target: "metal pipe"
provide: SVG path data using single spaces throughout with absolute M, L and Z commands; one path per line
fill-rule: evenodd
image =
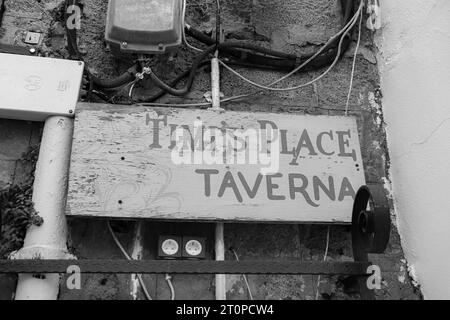
M 73 119 L 59 116 L 53 116 L 46 119 L 38 161 L 36 167 L 32 199 L 36 210 L 43 219 L 43 224 L 39 226 L 31 226 L 27 231 L 23 248 L 11 255 L 11 259 L 70 259 L 74 257 L 67 253 L 67 227 L 65 213 L 65 209 L 67 193 L 68 173 L 73 133 Z M 60 278 L 59 274 L 47 274 L 39 276 L 24 274 L 20 274 L 17 286 L 15 300 L 56 300 L 59 290 Z
M 210 110 L 221 112 L 225 111 L 220 107 L 220 67 L 218 57 L 218 51 L 216 51 L 215 56 L 211 61 L 211 89 L 212 107 Z M 224 223 L 217 223 L 215 229 L 215 257 L 216 261 L 225 261 L 224 236 Z M 223 274 L 216 274 L 215 279 L 215 292 L 216 300 L 226 300 L 226 276 Z
M 143 222 L 136 222 L 134 233 L 133 242 L 133 247 L 131 255 L 131 260 L 140 260 L 142 259 L 144 247 L 143 246 Z M 141 287 L 138 274 L 131 274 L 131 295 L 134 301 L 138 299 L 139 292 Z
M 216 261 L 225 261 L 224 233 L 224 223 L 217 223 L 215 230 L 215 255 Z M 216 300 L 226 300 L 226 276 L 223 274 L 216 274 L 215 281 L 215 290 Z
M 221 103 L 220 98 L 221 100 L 220 91 L 220 67 L 218 57 L 218 52 L 216 52 L 215 56 L 211 61 L 211 90 L 212 108 L 210 108 L 210 110 L 219 111 L 221 112 L 225 110 L 221 108 L 220 103 Z

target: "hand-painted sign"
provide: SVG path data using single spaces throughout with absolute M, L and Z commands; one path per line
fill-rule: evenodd
M 356 120 L 351 117 L 312 116 L 268 113 L 228 112 L 220 113 L 213 111 L 81 104 L 77 110 L 69 184 L 68 215 L 132 218 L 173 219 L 215 221 L 325 222 L 350 223 L 353 200 L 358 188 L 365 183 Z

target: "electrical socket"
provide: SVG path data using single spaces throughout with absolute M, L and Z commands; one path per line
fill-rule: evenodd
M 24 41 L 26 44 L 35 45 L 39 44 L 41 36 L 41 33 L 28 31 L 26 35 Z
M 163 259 L 177 259 L 181 258 L 182 254 L 182 239 L 180 236 L 176 236 L 162 235 L 163 236 L 159 236 L 158 243 L 158 258 Z
M 192 259 L 205 259 L 206 243 L 206 238 L 202 237 L 193 237 L 183 236 L 182 241 L 183 241 L 182 248 L 182 256 L 183 258 Z
M 158 240 L 158 259 L 205 259 L 206 255 L 206 237 L 187 236 L 161 235 Z

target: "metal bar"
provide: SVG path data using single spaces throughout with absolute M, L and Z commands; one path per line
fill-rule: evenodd
M 355 276 L 367 275 L 367 267 L 371 264 L 368 262 L 304 262 L 288 261 L 284 262 L 274 261 L 213 261 L 147 260 L 134 261 L 124 260 L 0 260 L 0 274 L 11 273 L 26 273 L 30 274 L 53 273 L 66 273 L 67 268 L 74 265 L 78 266 L 82 273 L 91 273 L 146 274 L 263 274 L 299 274 L 322 275 L 357 275 Z
M 215 230 L 215 249 L 216 261 L 225 261 L 225 256 L 224 233 L 224 223 L 217 223 Z M 215 286 L 216 300 L 226 300 L 226 278 L 225 274 L 216 274 L 215 279 Z

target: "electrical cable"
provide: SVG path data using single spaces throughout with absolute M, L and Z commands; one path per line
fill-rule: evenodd
M 254 300 L 250 286 L 246 275 L 244 274 L 242 274 L 244 281 L 246 285 L 250 300 Z M 230 249 L 234 255 L 236 259 L 236 261 L 239 261 L 239 258 L 236 252 L 233 248 L 230 248 Z
M 183 0 L 182 20 L 182 40 L 185 44 L 186 46 L 195 51 L 202 52 L 204 51 L 192 45 L 187 41 L 186 34 L 186 29 L 184 26 L 186 25 L 185 18 L 186 20 L 187 1 L 188 0 Z
M 0 11 L 0 28 L 2 27 L 4 15 L 6 11 L 6 6 L 5 4 L 6 0 L 1 0 Z
M 337 63 L 342 53 L 342 44 L 347 32 L 353 28 L 356 23 L 357 19 L 356 19 L 362 11 L 363 1 L 361 1 L 358 11 L 349 23 L 351 25 L 345 27 L 336 35 L 328 42 L 333 41 L 336 36 L 343 34 L 339 41 L 337 54 L 333 62 L 327 70 L 319 76 L 312 80 L 304 84 L 292 87 L 284 88 L 273 88 L 272 86 L 278 83 L 292 75 L 298 71 L 305 63 L 293 70 L 293 71 L 267 86 L 259 84 L 247 78 L 229 66 L 221 60 L 218 62 L 233 74 L 240 78 L 251 85 L 256 87 L 260 89 L 272 91 L 293 91 L 310 85 L 316 82 L 322 78 L 332 70 Z M 316 56 L 312 56 L 306 63 L 314 58 Z M 319 52 L 315 54 L 317 55 L 320 53 L 320 49 Z
M 171 293 L 171 300 L 175 300 L 175 292 L 171 279 L 172 281 L 172 277 L 168 274 L 166 274 L 165 277 L 165 279 L 167 283 Z
M 355 70 L 356 66 L 356 62 L 358 51 L 360 46 L 362 29 L 363 12 L 361 9 L 359 25 L 358 38 L 357 42 L 353 59 L 351 75 L 349 89 L 346 102 L 345 115 L 348 115 L 349 107 L 350 100 L 353 87 L 353 83 Z
M 160 91 L 150 97 L 141 98 L 137 100 L 134 100 L 131 96 L 130 100 L 133 101 L 133 104 L 146 103 L 152 103 L 161 98 L 168 93 L 168 92 L 164 90 L 160 90 Z M 169 85 L 172 87 L 174 87 L 182 80 L 187 76 L 190 74 L 190 70 L 186 70 L 181 74 L 176 77 Z M 255 66 L 254 65 L 236 61 L 231 61 L 227 63 L 232 65 L 250 67 L 254 68 Z M 210 61 L 208 60 L 202 62 L 197 70 L 197 71 L 207 66 L 210 66 Z M 269 66 L 268 66 L 264 69 L 273 70 L 278 70 L 277 68 Z M 239 98 L 245 97 L 243 96 L 239 96 Z M 259 67 L 262 68 L 264 67 Z M 233 100 L 235 99 L 230 99 Z
M 139 65 L 135 64 L 122 74 L 115 78 L 109 79 L 102 79 L 96 76 L 91 73 L 86 62 L 83 58 L 78 48 L 77 39 L 76 41 L 77 33 L 76 28 L 69 28 L 67 21 L 68 17 L 67 10 L 69 6 L 77 6 L 77 0 L 66 0 L 65 13 L 65 17 L 66 25 L 65 27 L 68 40 L 68 44 L 69 52 L 73 55 L 79 60 L 85 62 L 85 67 L 84 69 L 87 74 L 89 78 L 94 84 L 100 88 L 105 89 L 114 89 L 122 86 L 134 81 L 136 73 L 138 72 L 138 66 Z
M 335 57 L 339 57 L 339 48 L 342 48 L 343 38 L 345 38 L 347 34 L 353 27 L 356 22 L 356 19 L 358 15 L 358 12 L 356 12 L 342 29 L 332 37 L 313 55 L 299 66 L 293 70 L 270 85 L 274 85 L 282 81 L 296 73 L 302 69 L 315 59 L 324 51 L 334 42 L 338 39 L 338 37 L 342 35 L 338 44 L 338 51 Z M 361 0 L 357 11 L 363 9 L 364 0 Z M 333 61 L 336 62 L 336 59 Z
M 177 96 L 183 96 L 187 94 L 191 89 L 195 76 L 196 72 L 202 63 L 209 55 L 214 53 L 217 49 L 236 48 L 242 47 L 246 45 L 238 42 L 231 42 L 220 43 L 217 45 L 213 45 L 204 50 L 196 59 L 191 68 L 190 67 L 189 77 L 184 87 L 180 89 L 175 88 L 168 84 L 162 81 L 150 68 L 148 74 L 153 83 L 161 89 L 172 95 Z
M 248 44 L 237 42 L 240 45 L 239 48 L 226 48 L 222 50 L 222 53 L 228 55 L 226 56 L 233 59 L 247 64 L 253 68 L 258 68 L 267 69 L 267 67 L 271 67 L 275 68 L 279 70 L 291 70 L 295 67 L 296 59 L 291 59 L 291 60 L 279 58 L 274 58 L 266 56 L 270 53 L 270 49 L 263 48 L 268 51 L 264 54 L 255 54 L 250 52 L 251 50 L 256 49 L 261 47 Z M 200 41 L 208 45 L 213 45 L 216 41 L 199 31 L 194 29 L 186 24 L 186 30 L 188 34 Z M 203 41 L 199 40 L 202 39 Z M 243 50 L 236 50 L 241 49 Z
M 142 102 L 149 103 L 153 102 L 157 100 L 167 94 L 167 91 L 163 90 L 160 90 L 159 92 L 150 97 L 146 97 L 145 99 L 141 99 L 134 102 L 140 103 Z M 176 77 L 169 85 L 171 87 L 176 87 L 177 84 L 191 73 L 191 69 L 185 71 L 181 74 Z M 197 69 L 197 71 L 204 67 L 209 65 L 211 61 L 207 60 L 200 63 Z M 132 97 L 130 97 L 130 100 L 133 101 Z
M 113 239 L 117 246 L 126 258 L 128 260 L 132 260 L 120 242 L 115 233 L 112 229 L 110 222 L 111 221 L 107 221 L 107 226 L 110 233 Z M 138 280 L 141 285 L 142 289 L 147 300 L 152 300 L 152 299 L 148 291 L 144 282 L 141 274 L 137 274 Z
M 308 63 L 314 59 L 329 46 L 329 44 L 336 40 L 339 36 L 343 35 L 342 36 L 339 42 L 338 51 L 334 61 L 332 65 L 320 76 L 314 80 L 300 86 L 301 87 L 312 84 L 320 79 L 328 73 L 335 65 L 340 57 L 341 51 L 340 49 L 344 38 L 349 30 L 353 27 L 357 20 L 358 14 L 362 11 L 363 3 L 361 0 L 359 8 L 347 25 L 336 34 L 323 46 L 312 56 L 302 64 L 284 76 L 268 85 L 269 87 L 274 85 L 286 79 L 291 76 L 297 72 L 301 69 L 308 65 Z M 210 106 L 212 103 L 199 103 L 181 104 L 153 103 L 148 103 L 138 104 L 144 106 L 160 106 L 158 107 L 168 106 L 181 108 Z M 247 97 L 261 92 L 262 91 L 257 91 L 252 93 L 234 96 L 226 99 L 221 100 L 221 103 L 225 103 Z M 224 48 L 228 48 L 241 45 L 240 43 L 232 42 L 228 42 L 224 43 L 220 43 L 219 47 Z M 298 86 L 293 88 L 287 88 L 290 90 L 297 90 Z M 282 89 L 283 91 L 287 89 Z
M 215 39 L 215 43 L 218 48 L 221 41 L 221 9 L 220 0 L 216 0 L 216 28 L 215 32 L 216 34 Z
M 348 24 L 340 31 L 335 35 L 323 46 L 312 56 L 302 64 L 283 77 L 268 85 L 270 86 L 274 85 L 278 83 L 299 71 L 301 69 L 308 65 L 308 63 L 314 59 L 330 45 L 336 38 L 342 34 L 349 28 L 351 28 L 352 20 L 357 16 L 357 12 L 355 14 Z M 150 104 L 164 95 L 168 91 L 164 89 L 166 89 L 168 85 L 163 84 L 162 89 L 164 90 L 160 92 L 156 95 L 142 102 L 147 102 L 146 106 L 163 106 L 166 104 Z M 235 42 L 219 43 L 219 47 L 226 49 L 229 47 L 245 47 L 246 45 L 241 43 Z M 169 86 L 173 87 L 183 78 L 190 72 L 186 71 L 176 78 Z M 205 106 L 209 106 L 209 103 L 200 103 L 198 104 L 181 104 L 175 105 L 178 107 Z M 255 94 L 255 93 L 245 95 L 241 95 L 224 100 L 221 102 L 226 102 L 245 97 Z M 209 61 L 204 61 L 198 66 L 206 65 Z M 161 84 L 162 81 L 158 79 L 156 85 Z M 154 79 L 158 77 L 153 74 Z M 340 42 L 342 44 L 342 37 Z M 338 51 L 338 58 L 339 56 L 339 49 Z M 335 58 L 335 63 L 337 62 Z M 211 48 L 211 52 L 213 51 Z
M 298 59 L 296 55 L 292 55 L 253 45 L 236 42 L 231 45 L 220 47 L 225 52 L 238 49 L 260 52 L 264 55 L 256 55 L 246 51 L 233 52 L 242 58 L 236 62 L 236 55 L 232 60 L 227 62 L 231 64 L 240 64 L 248 67 L 265 68 L 274 68 L 278 70 L 291 70 L 295 65 Z M 114 79 L 101 79 L 93 75 L 85 63 L 85 70 L 88 75 L 90 80 L 99 88 L 104 89 L 115 89 L 133 83 L 140 67 L 135 65 L 118 77 Z M 172 85 L 168 85 L 163 82 L 151 71 L 150 76 L 156 85 L 164 91 L 176 96 L 184 96 L 190 91 L 197 66 L 199 65 L 194 64 L 191 69 L 187 85 L 181 89 L 175 89 Z M 183 14 L 183 25 L 187 25 L 183 30 L 183 36 L 186 41 L 185 32 L 191 33 L 195 37 L 212 44 L 216 43 L 215 40 L 210 38 L 201 32 L 197 32 L 185 23 L 185 14 Z M 68 40 L 76 55 L 79 60 L 84 61 L 78 49 L 76 41 L 76 30 L 67 28 Z M 344 19 L 347 20 L 352 9 L 353 0 L 340 0 L 344 10 Z M 319 61 L 319 67 L 328 63 L 329 57 L 315 55 L 315 59 L 314 64 Z M 145 100 L 150 103 L 161 97 L 164 93 L 160 92 L 155 96 Z M 317 66 L 312 64 L 308 67 L 304 66 L 304 71 L 315 68 Z M 67 0 L 65 5 L 69 5 L 70 1 L 74 6 L 77 0 Z M 186 4 L 184 0 L 183 7 L 183 12 L 186 13 Z M 342 38 L 338 49 L 342 51 Z M 330 42 L 325 49 L 331 48 Z M 220 23 L 220 17 L 218 17 L 216 22 Z M 218 5 L 218 9 L 220 9 L 219 1 L 217 0 Z M 199 51 L 203 50 L 190 46 Z M 267 55 L 272 55 L 276 57 L 267 57 Z M 269 59 L 267 64 L 265 59 Z M 186 77 L 182 76 L 179 79 Z
M 330 226 L 328 226 L 327 231 L 327 232 L 326 246 L 323 260 L 325 263 L 328 255 L 328 254 L 330 239 Z M 316 291 L 315 300 L 318 300 L 319 294 L 319 289 L 321 277 L 319 274 L 317 282 Z
M 342 55 L 342 45 L 347 32 L 351 30 L 356 22 L 356 18 L 360 9 L 362 11 L 363 0 L 361 2 L 358 10 L 346 25 L 323 46 L 313 55 L 299 66 L 283 77 L 269 85 L 269 87 L 274 85 L 283 80 L 296 73 L 303 68 L 305 68 L 309 63 L 315 59 L 333 43 L 337 40 L 340 35 L 344 34 L 339 41 L 337 54 L 330 68 L 318 78 L 306 84 L 297 87 L 282 89 L 276 89 L 270 88 L 269 90 L 279 91 L 296 90 L 300 88 L 311 84 L 319 80 L 329 72 L 336 64 L 339 59 Z M 155 84 L 162 89 L 162 90 L 174 95 L 185 95 L 190 89 L 192 82 L 188 82 L 189 86 L 187 86 L 183 89 L 174 89 L 172 85 L 168 85 L 163 82 L 151 71 L 151 77 Z M 236 48 L 249 49 L 255 46 L 237 42 L 227 42 L 225 43 L 220 43 L 219 46 L 224 51 L 231 48 Z M 178 104 L 177 107 L 204 106 L 210 104 Z M 150 103 L 165 94 L 161 92 L 156 96 L 152 97 L 152 99 L 146 100 Z M 269 49 L 267 49 L 266 53 L 274 53 Z M 212 52 L 213 50 L 211 45 L 208 49 Z M 245 96 L 239 96 L 236 98 L 241 98 Z M 180 79 L 184 76 L 182 76 L 176 79 Z M 255 83 L 256 87 L 260 85 Z M 234 100 L 233 96 L 232 99 L 226 101 Z M 349 2 L 347 0 L 347 8 Z M 191 76 L 193 70 L 191 68 Z M 158 104 L 156 105 L 160 106 L 163 104 Z M 218 61 L 223 64 L 223 61 Z M 206 58 L 205 51 L 204 53 Z
M 198 68 L 202 62 L 208 55 L 213 53 L 218 46 L 214 45 L 209 47 L 198 56 L 192 66 L 190 70 L 189 76 L 187 81 L 184 87 L 180 89 L 174 88 L 162 81 L 150 68 L 148 74 L 153 83 L 161 89 L 175 96 L 183 96 L 187 94 L 190 90 L 192 86 L 195 75 Z
M 296 55 L 288 54 L 279 52 L 266 48 L 251 44 L 241 43 L 242 46 L 241 49 L 244 49 L 263 53 L 265 55 L 295 60 L 297 57 Z M 185 25 L 185 29 L 187 34 L 201 42 L 209 46 L 214 44 L 216 41 L 202 32 L 196 29 L 189 25 Z M 233 52 L 239 56 L 243 53 L 241 52 Z M 227 51 L 232 52 L 234 51 Z
M 302 57 L 298 57 L 295 55 L 271 50 L 257 45 L 245 44 L 248 50 L 260 53 L 261 54 L 256 54 L 248 52 L 244 52 L 232 49 L 223 50 L 225 52 L 236 58 L 238 58 L 243 62 L 251 63 L 257 61 L 258 65 L 254 67 L 268 66 L 268 65 L 277 67 L 284 70 L 293 68 L 304 60 L 310 57 L 312 55 L 303 55 Z M 215 41 L 215 40 L 203 33 L 195 29 L 190 26 L 186 25 L 186 30 L 187 34 L 208 45 L 212 45 Z M 335 55 L 335 52 L 327 52 L 311 63 L 311 67 L 304 70 L 315 69 L 320 68 L 328 64 Z M 343 18 L 344 24 L 347 23 L 352 15 L 354 0 L 341 0 L 341 6 L 343 9 Z M 351 41 L 344 41 L 343 46 L 343 51 L 346 51 Z M 333 42 L 326 47 L 326 50 L 334 48 L 336 44 Z M 278 59 L 271 57 L 277 57 Z

